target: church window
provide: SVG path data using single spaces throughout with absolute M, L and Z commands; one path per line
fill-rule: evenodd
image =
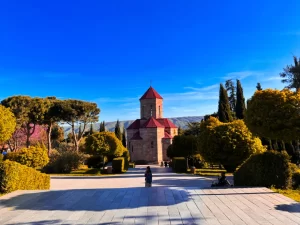
M 161 109 L 159 105 L 159 117 L 161 117 Z
M 152 117 L 152 106 L 151 104 L 151 109 L 150 114 Z
M 151 148 L 154 148 L 154 144 L 152 140 L 151 143 Z

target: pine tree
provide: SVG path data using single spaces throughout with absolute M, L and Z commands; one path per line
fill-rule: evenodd
M 243 93 L 243 89 L 239 80 L 237 80 L 237 92 L 236 90 L 237 95 L 236 110 L 235 109 L 236 115 L 236 117 L 239 119 L 244 119 L 246 107 L 245 106 L 245 99 Z
M 263 90 L 262 89 L 261 84 L 259 83 L 257 83 L 256 89 L 259 91 Z
M 225 86 L 226 90 L 229 94 L 228 98 L 229 100 L 231 111 L 233 112 L 235 111 L 236 103 L 236 98 L 235 87 L 233 81 L 231 79 L 226 81 Z
M 117 122 L 115 126 L 115 133 L 116 137 L 120 140 L 122 140 L 122 135 L 119 121 L 118 119 Z
M 126 148 L 127 144 L 126 146 L 126 131 L 125 126 L 123 126 L 122 139 L 122 143 L 125 148 Z
M 91 122 L 90 129 L 89 135 L 90 133 L 90 135 L 94 133 L 93 124 Z
M 230 106 L 226 89 L 224 87 L 221 83 L 220 85 L 219 99 L 218 112 L 218 117 L 221 122 L 231 122 L 233 119 L 231 113 Z
M 100 130 L 98 131 L 103 132 L 105 131 L 105 121 L 104 121 L 100 123 Z

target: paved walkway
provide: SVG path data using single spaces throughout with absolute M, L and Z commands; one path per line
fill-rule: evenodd
M 19 191 L 0 197 L 0 224 L 21 225 L 30 224 L 34 225 L 55 224 L 131 224 L 210 224 L 214 225 L 225 224 L 280 224 L 291 225 L 300 224 L 300 205 L 292 200 L 281 195 L 272 192 L 266 188 L 244 188 L 210 189 L 212 178 L 174 174 L 164 168 L 154 168 L 153 188 L 144 188 L 144 182 L 143 173 L 145 168 L 141 167 L 133 170 L 124 175 L 100 177 L 51 177 L 51 191 Z

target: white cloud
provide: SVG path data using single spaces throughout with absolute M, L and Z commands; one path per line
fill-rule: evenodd
M 266 81 L 281 80 L 282 80 L 282 77 L 278 76 L 274 76 L 266 78 Z
M 227 73 L 227 75 L 221 78 L 225 80 L 233 79 L 237 79 L 242 80 L 250 76 L 259 76 L 264 75 L 264 73 L 260 71 L 241 71 L 237 72 L 233 72 Z
M 191 87 L 184 87 L 185 89 L 189 89 L 195 91 L 207 91 L 211 90 L 216 89 L 219 87 L 219 84 L 216 84 L 212 85 L 204 87 L 199 88 Z

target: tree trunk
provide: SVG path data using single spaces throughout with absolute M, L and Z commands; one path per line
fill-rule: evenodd
M 48 124 L 47 132 L 47 136 L 48 146 L 48 156 L 50 156 L 52 147 L 51 144 L 51 140 L 52 126 L 52 122 L 49 126 Z
M 273 140 L 269 139 L 269 150 L 273 150 L 272 141 Z

